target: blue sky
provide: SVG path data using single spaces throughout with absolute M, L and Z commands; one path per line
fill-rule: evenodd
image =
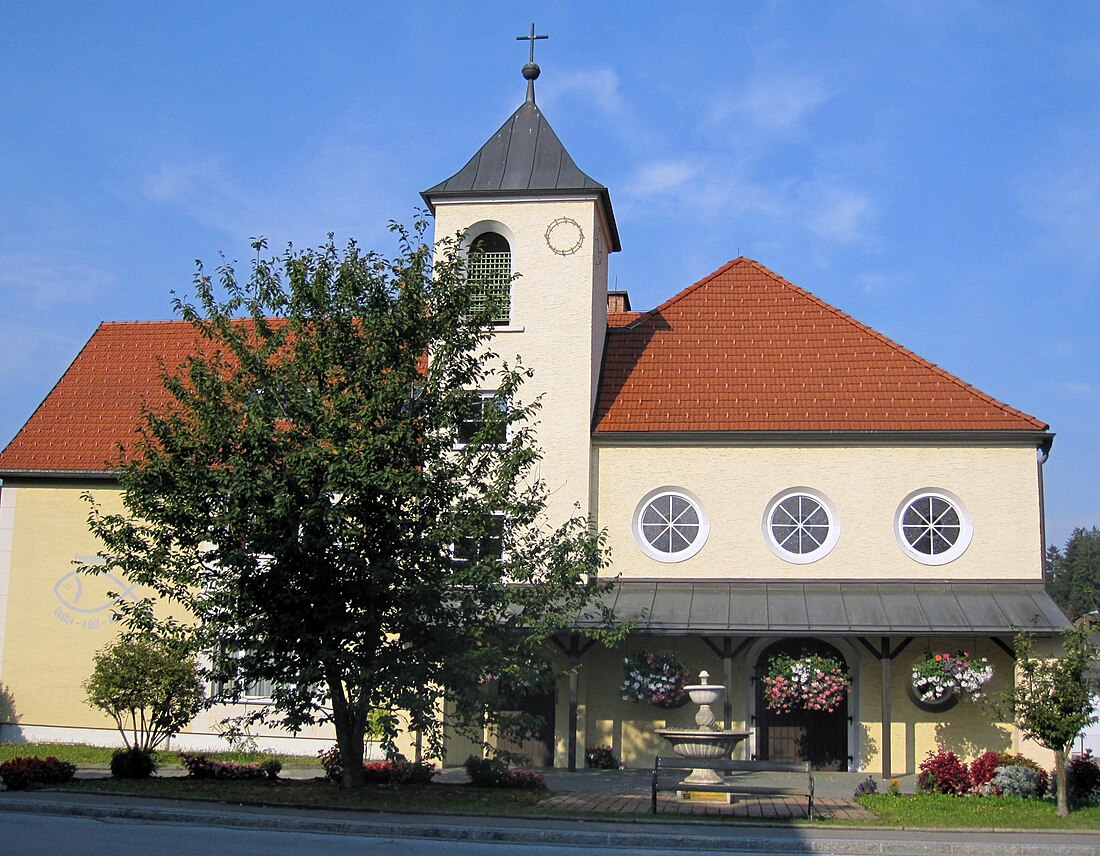
M 271 247 L 317 245 L 328 232 L 388 250 L 387 221 L 410 221 L 422 190 L 455 172 L 523 99 L 527 44 L 514 41 L 533 21 L 551 39 L 538 43 L 538 102 L 581 169 L 610 187 L 624 249 L 612 258 L 611 275 L 637 308 L 650 308 L 739 254 L 750 256 L 992 395 L 1049 422 L 1058 434 L 1046 471 L 1048 541 L 1063 544 L 1074 526 L 1100 525 L 1100 340 L 1095 333 L 1100 247 L 1100 5 L 1087 3 L 597 2 L 269 3 L 18 3 L 6 9 L 0 35 L 0 445 L 7 444 L 102 320 L 171 318 L 170 291 L 188 293 L 196 259 L 249 258 L 248 238 L 265 234 Z

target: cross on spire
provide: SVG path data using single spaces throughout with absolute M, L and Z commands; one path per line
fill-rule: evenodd
M 529 41 L 529 61 L 523 68 L 522 72 L 524 77 L 528 82 L 527 92 L 526 101 L 534 104 L 534 82 L 538 77 L 540 73 L 539 67 L 534 61 L 535 40 L 549 39 L 548 35 L 536 35 L 535 24 L 532 22 L 529 35 L 516 36 L 516 40 L 525 40 Z

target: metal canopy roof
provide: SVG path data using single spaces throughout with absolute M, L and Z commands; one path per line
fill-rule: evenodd
M 591 178 L 578 168 L 535 103 L 524 102 L 457 174 L 421 193 L 422 198 L 434 212 L 435 200 L 451 197 L 515 195 L 531 193 L 567 195 L 581 193 L 593 193 L 599 196 L 603 205 L 609 229 L 609 245 L 612 251 L 620 251 L 621 247 L 608 189 Z
M 804 583 L 782 582 L 702 582 L 620 581 L 605 599 L 619 620 L 636 622 L 635 633 L 660 635 L 705 634 L 768 635 L 975 635 L 1008 634 L 1027 629 L 1040 633 L 1058 633 L 1070 623 L 1039 583 L 995 582 L 967 583 L 929 582 L 836 582 Z

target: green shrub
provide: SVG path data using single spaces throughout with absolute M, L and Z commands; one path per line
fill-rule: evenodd
M 333 781 L 339 782 L 342 778 L 343 768 L 340 750 L 338 745 L 334 745 L 326 750 L 320 750 L 318 753 L 319 760 L 327 778 Z
M 585 762 L 587 767 L 598 769 L 619 769 L 619 762 L 610 746 L 604 745 L 600 746 L 587 748 L 585 754 Z
M 480 758 L 470 755 L 464 763 L 464 769 L 472 785 L 479 787 L 501 787 L 508 772 L 507 764 L 498 759 Z
M 1050 779 L 1048 772 L 1041 767 L 1036 761 L 1019 754 L 1014 754 L 1006 752 L 1002 754 L 998 767 L 1006 767 L 1010 766 L 1023 767 L 1034 771 L 1039 777 L 1041 787 L 1040 796 L 1046 793 L 1049 787 Z
M 12 759 L 0 765 L 0 778 L 8 790 L 24 790 L 33 785 L 57 784 L 70 781 L 76 772 L 76 765 L 66 761 L 62 761 L 52 755 L 44 759 L 35 757 L 21 757 Z
M 118 749 L 112 755 L 110 766 L 112 776 L 121 779 L 142 779 L 149 778 L 157 769 L 157 764 L 152 753 L 138 748 Z
M 1038 771 L 1022 765 L 1008 765 L 997 768 L 994 775 L 986 787 L 989 793 L 1011 797 L 1036 798 L 1041 797 L 1046 789 Z
M 277 759 L 269 758 L 262 761 L 260 764 L 261 769 L 269 779 L 273 780 L 277 779 L 282 769 L 282 762 Z
M 478 758 L 472 755 L 465 760 L 464 767 L 471 784 L 477 787 L 503 788 L 535 791 L 546 789 L 545 780 L 542 774 L 526 768 L 509 769 L 501 759 Z

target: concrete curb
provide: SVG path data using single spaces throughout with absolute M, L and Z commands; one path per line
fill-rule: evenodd
M 0 811 L 63 816 L 138 820 L 165 823 L 195 824 L 246 829 L 292 831 L 406 839 L 446 840 L 479 843 L 505 843 L 744 853 L 814 853 L 853 856 L 868 854 L 893 856 L 1048 856 L 1053 852 L 1070 856 L 1100 855 L 1100 843 L 1066 841 L 1079 833 L 1032 833 L 1046 839 L 1040 842 L 959 840 L 959 832 L 946 839 L 939 830 L 866 830 L 866 837 L 852 837 L 852 830 L 839 829 L 775 828 L 733 826 L 706 830 L 687 824 L 670 825 L 653 822 L 543 822 L 521 819 L 455 817 L 450 819 L 381 815 L 376 818 L 341 818 L 304 814 L 275 814 L 270 810 L 213 810 L 203 807 L 95 804 L 53 799 L 14 798 L 0 797 Z M 991 833 L 966 832 L 976 838 Z

